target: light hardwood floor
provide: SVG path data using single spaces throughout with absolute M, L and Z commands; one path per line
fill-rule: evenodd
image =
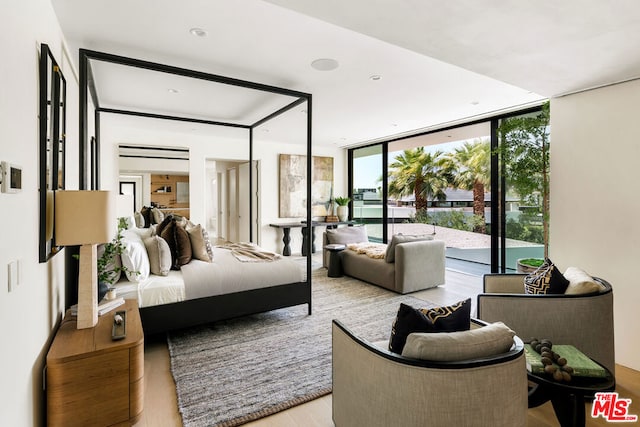
M 169 357 L 165 339 L 161 337 L 145 337 L 145 406 L 142 418 L 135 427 L 182 426 L 181 418 L 178 409 L 174 382 L 170 370 Z M 316 427 L 333 427 L 331 394 L 310 402 L 253 422 L 245 425 L 251 427 L 295 427 L 299 426 Z M 473 305 L 472 313 L 475 313 L 476 296 L 481 290 L 481 277 L 446 270 L 446 285 L 416 293 L 411 295 L 439 304 L 446 305 L 471 296 Z M 616 364 L 617 390 L 621 398 L 633 399 L 629 414 L 640 415 L 640 372 Z M 553 427 L 558 426 L 551 404 L 548 402 L 540 407 L 528 410 L 528 427 Z M 602 418 L 592 419 L 587 411 L 586 427 L 610 426 L 612 425 Z M 586 410 L 590 411 L 591 405 Z

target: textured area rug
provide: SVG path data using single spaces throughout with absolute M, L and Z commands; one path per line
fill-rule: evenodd
M 331 319 L 339 319 L 356 334 L 370 341 L 388 340 L 400 302 L 426 307 L 434 305 L 409 296 L 404 296 L 349 278 L 328 279 L 324 268 L 313 271 L 313 314 L 309 317 L 306 305 L 277 310 L 173 333 L 168 336 L 171 370 L 176 384 L 179 409 L 185 426 L 236 426 L 284 410 L 327 394 L 331 392 Z

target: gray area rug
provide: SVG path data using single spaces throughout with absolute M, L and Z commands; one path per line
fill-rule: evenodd
M 282 309 L 191 329 L 168 335 L 171 370 L 176 384 L 179 409 L 185 426 L 235 426 L 266 416 L 331 393 L 331 319 L 339 319 L 357 334 L 370 341 L 388 340 L 400 302 L 423 307 L 434 305 L 409 296 L 404 296 L 349 278 L 327 279 L 325 269 L 316 269 L 313 273 L 313 314 L 308 317 L 306 305 Z

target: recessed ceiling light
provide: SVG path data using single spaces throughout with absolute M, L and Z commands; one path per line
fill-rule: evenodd
M 179 90 L 172 88 L 170 88 L 166 90 L 170 93 L 175 94 L 179 93 Z
M 204 37 L 208 35 L 207 31 L 201 28 L 193 27 L 195 28 L 192 28 L 188 31 L 193 35 L 199 37 Z
M 475 100 L 470 103 L 473 105 L 478 105 L 479 103 L 479 101 Z
M 338 68 L 339 64 L 335 59 L 327 58 L 315 59 L 311 64 L 311 67 L 317 70 L 322 71 L 330 71 Z
M 381 76 L 379 75 L 372 75 L 368 78 L 370 78 L 370 80 L 376 81 L 381 80 Z

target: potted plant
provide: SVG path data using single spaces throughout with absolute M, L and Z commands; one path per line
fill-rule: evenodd
M 534 271 L 538 268 L 544 263 L 544 259 L 540 258 L 522 258 L 517 260 L 517 272 L 522 273 L 530 273 Z
M 348 197 L 343 197 L 337 196 L 339 197 L 335 197 L 334 202 L 338 205 L 337 210 L 337 215 L 340 221 L 347 221 L 348 219 L 348 203 L 350 202 L 350 198 Z
M 125 245 L 122 241 L 122 231 L 127 228 L 127 219 L 123 217 L 118 219 L 118 224 L 116 237 L 110 242 L 103 244 L 101 252 L 102 252 L 97 261 L 98 300 L 99 301 L 102 299 L 108 290 L 112 288 L 113 284 L 118 281 L 122 273 L 131 272 L 128 268 L 122 264 L 120 257 L 125 249 Z

